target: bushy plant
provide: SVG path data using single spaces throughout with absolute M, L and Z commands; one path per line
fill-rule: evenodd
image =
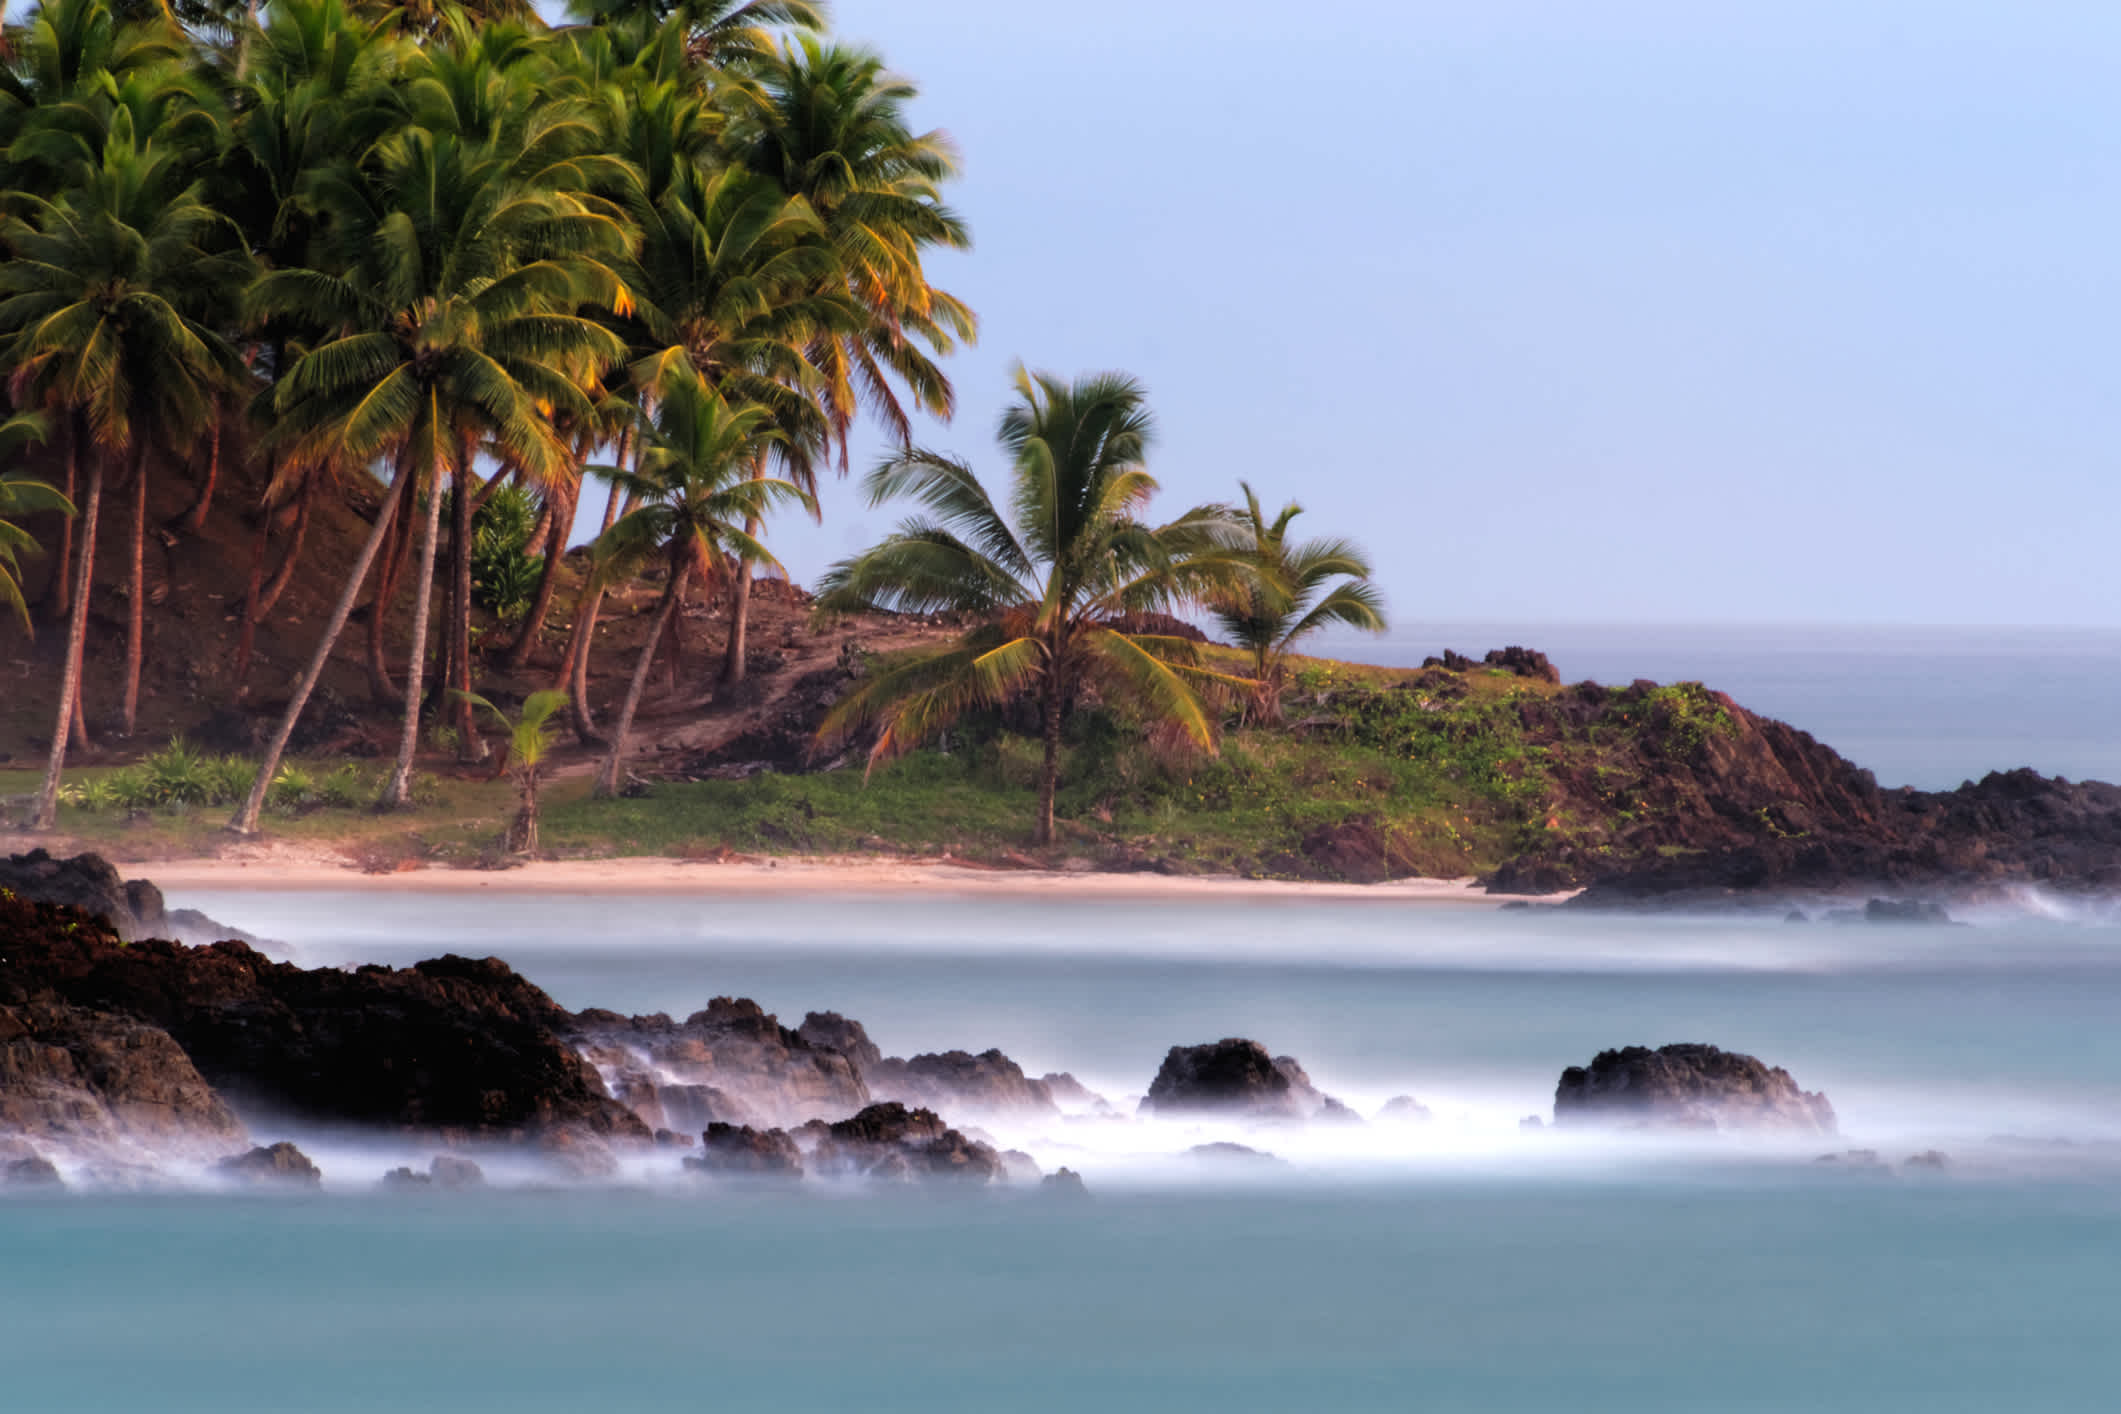
M 145 773 L 151 804 L 158 805 L 214 803 L 212 797 L 216 782 L 215 761 L 193 748 L 182 737 L 175 737 L 162 751 L 151 754 L 139 764 Z
M 292 812 L 300 810 L 316 803 L 317 781 L 314 774 L 297 764 L 289 762 L 282 765 L 275 775 L 268 789 L 267 805 L 276 810 Z
M 519 621 L 531 605 L 542 568 L 542 558 L 528 553 L 529 541 L 536 527 L 539 512 L 532 496 L 519 486 L 507 485 L 494 490 L 474 518 L 471 564 L 473 599 L 507 625 Z
M 376 789 L 359 767 L 351 763 L 346 763 L 317 779 L 312 793 L 315 804 L 329 808 L 350 809 L 359 807 L 373 798 Z

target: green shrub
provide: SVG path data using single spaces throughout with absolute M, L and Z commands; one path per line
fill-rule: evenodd
M 276 810 L 292 812 L 303 809 L 315 803 L 317 792 L 317 780 L 313 773 L 291 761 L 281 765 L 268 789 L 267 805 Z
M 473 599 L 507 625 L 519 621 L 530 607 L 543 566 L 542 558 L 526 552 L 539 515 L 536 502 L 528 492 L 513 485 L 497 488 L 478 511 L 474 519 L 471 567 Z
M 312 797 L 316 804 L 328 808 L 353 809 L 369 803 L 377 793 L 377 789 L 358 766 L 347 762 L 315 781 Z

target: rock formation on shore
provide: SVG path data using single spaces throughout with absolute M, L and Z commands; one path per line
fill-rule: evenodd
M 1588 1067 L 1569 1067 L 1562 1073 L 1553 1102 L 1556 1125 L 1601 1123 L 1634 1126 L 1704 1129 L 1759 1129 L 1835 1134 L 1837 1119 L 1825 1095 L 1802 1091 L 1784 1068 L 1771 1068 L 1757 1058 L 1698 1043 L 1680 1043 L 1652 1050 L 1637 1046 L 1600 1052 Z
M 1217 1112 L 1264 1120 L 1356 1119 L 1352 1112 L 1335 1099 L 1318 1091 L 1293 1057 L 1272 1057 L 1260 1043 L 1242 1038 L 1226 1038 L 1210 1044 L 1171 1047 L 1141 1105 L 1142 1113 L 1170 1114 Z
M 189 909 L 167 910 L 160 888 L 145 879 L 125 880 L 110 862 L 92 852 L 61 859 L 39 848 L 27 853 L 0 858 L 0 892 L 10 892 L 27 901 L 69 905 L 105 921 L 124 942 L 144 938 L 167 938 L 196 944 L 232 939 L 256 945 L 262 941 Z
M 561 1025 L 611 1080 L 614 1090 L 650 1128 L 697 1131 L 712 1123 L 788 1128 L 816 1117 L 844 1117 L 870 1103 L 871 1093 L 854 1061 L 837 1049 L 807 1040 L 750 1000 L 721 997 L 679 1023 L 665 1014 L 630 1017 L 592 1008 Z

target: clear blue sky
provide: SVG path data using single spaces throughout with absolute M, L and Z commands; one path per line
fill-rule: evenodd
M 958 139 L 967 173 L 952 195 L 975 229 L 977 251 L 934 267 L 984 318 L 982 342 L 953 361 L 962 412 L 927 439 L 998 472 L 991 433 L 1012 358 L 1063 371 L 1123 368 L 1146 381 L 1163 429 L 1153 462 L 1171 504 L 1227 495 L 1239 477 L 1308 506 L 1307 526 L 1364 540 L 1400 619 L 2121 623 L 2114 335 L 2121 323 L 2121 7 L 2085 3 L 1706 6 L 1692 3 L 1351 0 L 1327 7 L 1177 0 L 996 6 L 991 0 L 836 0 L 839 33 L 872 44 L 923 87 L 922 118 Z M 823 527 L 776 526 L 784 557 L 802 579 L 892 524 L 834 485 Z

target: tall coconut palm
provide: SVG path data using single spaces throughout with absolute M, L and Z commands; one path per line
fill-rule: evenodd
M 34 633 L 20 581 L 20 556 L 39 550 L 33 537 L 14 518 L 39 513 L 56 513 L 71 520 L 76 508 L 62 492 L 46 483 L 19 474 L 0 472 L 0 609 L 12 610 L 26 633 Z M 36 414 L 20 414 L 0 424 L 0 457 L 14 457 L 25 445 L 45 440 L 45 421 Z
M 644 431 L 637 468 L 630 472 L 613 470 L 614 490 L 633 496 L 637 505 L 597 541 L 596 558 L 617 573 L 631 573 L 660 559 L 666 569 L 664 588 L 611 735 L 610 748 L 594 786 L 597 796 L 615 795 L 622 781 L 629 734 L 656 653 L 689 580 L 696 574 L 719 578 L 728 554 L 771 565 L 777 562 L 744 527 L 783 502 L 809 504 L 808 494 L 790 480 L 755 477 L 752 471 L 779 436 L 766 409 L 753 406 L 733 407 L 688 369 L 672 376 L 660 389 L 653 428 Z
M 617 337 L 579 311 L 616 294 L 607 263 L 624 255 L 628 232 L 603 205 L 566 186 L 550 164 L 536 183 L 523 178 L 524 146 L 507 138 L 475 140 L 415 125 L 381 140 L 362 181 L 340 185 L 319 200 L 329 213 L 335 268 L 274 271 L 262 276 L 251 295 L 256 318 L 310 318 L 331 332 L 295 360 L 273 396 L 289 437 L 328 436 L 357 458 L 398 457 L 391 506 L 409 479 L 425 477 L 427 494 L 399 755 L 383 803 L 404 803 L 417 739 L 421 667 L 444 486 L 452 473 L 469 476 L 467 449 L 488 438 L 516 465 L 556 475 L 568 452 L 551 418 L 593 416 L 595 377 L 624 354 Z M 234 829 L 253 831 L 278 758 L 365 577 L 388 517 L 384 512 L 334 611 L 316 660 L 298 688 Z
M 692 64 L 709 71 L 725 71 L 758 65 L 771 57 L 774 30 L 785 28 L 824 29 L 824 7 L 801 0 L 570 0 L 568 9 L 577 19 L 601 28 L 672 28 L 683 36 L 686 56 Z
M 120 108 L 95 167 L 79 166 L 70 189 L 58 200 L 23 196 L 23 213 L 0 225 L 0 237 L 14 257 L 0 264 L 0 336 L 14 404 L 47 409 L 64 418 L 90 465 L 54 746 L 34 823 L 49 828 L 79 681 L 100 502 L 107 471 L 129 465 L 135 486 L 133 587 L 124 714 L 129 732 L 136 711 L 144 586 L 140 552 L 150 451 L 188 443 L 212 413 L 217 395 L 238 375 L 237 360 L 218 331 L 199 316 L 241 281 L 243 253 L 226 249 L 224 220 L 203 204 L 175 155 L 134 139 L 128 112 Z
M 1140 385 L 1123 375 L 1094 375 L 1070 382 L 1017 369 L 1015 402 L 1000 419 L 999 439 L 1010 462 L 1009 517 L 967 466 L 934 452 L 910 449 L 887 458 L 864 483 L 872 506 L 909 495 L 927 510 L 868 552 L 835 565 L 822 580 L 819 607 L 834 611 L 889 610 L 970 614 L 982 622 L 949 647 L 902 662 L 866 680 L 828 715 L 826 733 L 881 723 L 871 763 L 909 749 L 971 708 L 1001 706 L 1021 694 L 1036 694 L 1044 747 L 1034 840 L 1051 843 L 1064 712 L 1086 685 L 1211 750 L 1217 725 L 1201 695 L 1236 683 L 1202 666 L 1195 643 L 1183 638 L 1126 631 L 1129 615 L 1169 610 L 1197 597 L 1236 570 L 1220 540 L 1228 532 L 1225 508 L 1203 505 L 1160 527 L 1139 518 L 1158 487 L 1144 466 L 1153 426 Z
M 1334 623 L 1373 634 L 1386 629 L 1381 596 L 1370 582 L 1371 563 L 1353 543 L 1339 538 L 1290 542 L 1289 526 L 1303 508 L 1292 500 L 1271 521 L 1266 518 L 1252 486 L 1240 481 L 1244 499 L 1227 541 L 1232 554 L 1249 572 L 1206 598 L 1205 606 L 1229 640 L 1252 656 L 1256 686 L 1249 712 L 1267 721 L 1278 719 L 1286 656 L 1298 642 Z

